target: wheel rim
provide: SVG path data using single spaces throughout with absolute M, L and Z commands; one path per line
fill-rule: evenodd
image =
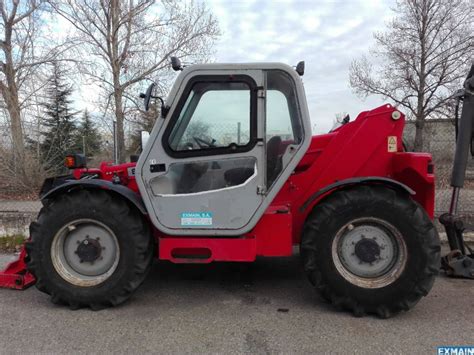
M 59 230 L 54 237 L 51 249 L 51 256 L 54 268 L 61 277 L 68 282 L 74 285 L 84 287 L 89 287 L 99 285 L 109 278 L 117 268 L 120 256 L 120 251 L 118 241 L 112 230 L 102 223 L 91 219 L 80 219 L 68 223 Z
M 400 232 L 391 224 L 383 220 L 376 218 L 361 218 L 353 220 L 342 227 L 337 233 L 332 244 L 332 257 L 337 270 L 347 281 L 357 286 L 365 288 L 379 288 L 384 287 L 392 283 L 399 278 L 405 267 L 407 259 L 407 250 L 405 242 Z

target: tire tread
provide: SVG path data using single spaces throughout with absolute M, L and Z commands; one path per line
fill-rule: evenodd
M 350 311 L 356 316 L 372 313 L 377 315 L 381 318 L 388 318 L 402 311 L 406 311 L 413 307 L 420 299 L 428 294 L 433 285 L 435 277 L 439 273 L 440 253 L 440 244 L 437 232 L 433 224 L 421 206 L 404 193 L 380 186 L 360 186 L 345 190 L 341 190 L 334 193 L 313 208 L 304 226 L 301 244 L 301 253 L 305 270 L 310 281 L 323 297 L 338 308 L 343 308 Z M 385 201 L 407 212 L 407 219 L 406 223 L 410 223 L 421 243 L 421 248 L 426 259 L 424 266 L 417 276 L 413 288 L 404 293 L 404 297 L 394 301 L 388 301 L 384 304 L 377 305 L 375 308 L 368 304 L 361 304 L 349 295 L 342 296 L 335 292 L 325 280 L 317 261 L 318 238 L 324 238 L 325 222 L 332 218 L 333 212 L 353 203 L 360 203 L 360 201 L 372 201 L 376 203 L 380 201 Z
M 104 191 L 94 191 L 80 190 L 60 195 L 55 199 L 44 204 L 36 221 L 30 224 L 30 240 L 26 243 L 27 257 L 27 268 L 37 279 L 36 285 L 37 289 L 51 296 L 51 301 L 56 304 L 64 304 L 73 310 L 84 307 L 88 307 L 95 311 L 112 306 L 116 306 L 126 301 L 143 282 L 151 267 L 153 259 L 153 239 L 151 238 L 148 225 L 139 212 L 130 207 L 127 202 Z M 113 213 L 120 216 L 121 222 L 133 234 L 128 236 L 133 239 L 136 264 L 128 267 L 133 269 L 132 276 L 127 279 L 118 281 L 119 285 L 108 291 L 106 295 L 98 296 L 96 300 L 85 301 L 73 296 L 74 292 L 64 291 L 64 287 L 58 287 L 42 263 L 43 253 L 41 240 L 44 236 L 49 222 L 67 208 L 72 209 L 96 209 L 105 206 Z

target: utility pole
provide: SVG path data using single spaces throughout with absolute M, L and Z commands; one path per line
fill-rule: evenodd
M 118 154 L 117 135 L 117 123 L 114 119 L 113 124 L 113 150 L 114 164 L 117 164 L 118 162 Z
M 237 125 L 237 144 L 240 145 L 241 141 L 241 122 L 238 122 Z

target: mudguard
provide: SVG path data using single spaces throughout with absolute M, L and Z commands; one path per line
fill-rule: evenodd
M 345 179 L 329 185 L 318 191 L 309 197 L 303 204 L 300 208 L 300 212 L 304 212 L 313 202 L 319 199 L 319 198 L 332 190 L 336 190 L 347 186 L 361 184 L 380 184 L 384 185 L 400 190 L 404 191 L 411 195 L 415 195 L 415 191 L 406 185 L 398 181 L 388 178 L 373 176 L 367 177 L 360 177 Z
M 96 179 L 88 179 L 86 180 L 66 180 L 61 184 L 53 188 L 46 192 L 41 196 L 41 200 L 46 202 L 49 200 L 62 193 L 67 193 L 73 190 L 80 189 L 99 189 L 106 190 L 119 195 L 124 198 L 138 208 L 141 213 L 145 215 L 147 214 L 146 208 L 140 196 L 130 189 L 125 186 L 104 180 Z

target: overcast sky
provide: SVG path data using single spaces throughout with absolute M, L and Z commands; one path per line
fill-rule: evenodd
M 317 133 L 326 132 L 332 127 L 336 113 L 348 112 L 353 120 L 359 112 L 376 107 L 384 103 L 381 98 L 370 97 L 363 101 L 352 92 L 348 82 L 348 69 L 352 60 L 368 52 L 374 44 L 373 32 L 384 30 L 392 15 L 393 0 L 338 0 L 334 1 L 262 0 L 206 0 L 208 6 L 217 19 L 222 33 L 214 48 L 215 53 L 213 59 L 217 62 L 282 62 L 293 66 L 303 59 L 306 64 L 306 72 L 303 79 L 305 86 L 313 130 Z M 97 92 L 83 84 L 75 96 L 80 105 L 94 112 L 94 102 Z M 63 19 L 57 19 L 56 28 L 62 33 L 68 25 Z
M 361 0 L 313 1 L 281 0 L 277 1 L 263 0 L 209 0 L 207 3 L 219 22 L 222 35 L 216 46 L 216 62 L 227 62 L 275 61 L 295 65 L 301 60 L 306 61 L 306 72 L 304 76 L 304 82 L 312 121 L 315 132 L 324 132 L 331 128 L 336 113 L 347 112 L 354 118 L 360 111 L 376 107 L 383 103 L 380 98 L 369 98 L 363 102 L 353 93 L 348 84 L 348 69 L 352 59 L 368 52 L 369 48 L 373 46 L 373 32 L 383 30 L 392 15 L 390 8 L 394 2 L 389 0 Z

